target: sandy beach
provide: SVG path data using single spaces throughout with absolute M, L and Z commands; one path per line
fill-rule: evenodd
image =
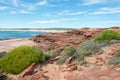
M 2 40 L 0 42 L 0 52 L 5 51 L 7 52 L 19 46 L 26 45 L 30 46 L 34 46 L 36 44 L 34 42 L 27 38 L 20 38 L 16 39 Z
M 42 32 L 53 33 L 60 32 L 58 33 L 63 32 L 72 31 L 70 30 L 3 30 L 5 29 L 1 30 L 0 31 L 27 31 L 38 32 Z

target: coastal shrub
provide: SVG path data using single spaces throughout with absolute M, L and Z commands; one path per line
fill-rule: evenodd
M 59 65 L 61 65 L 65 63 L 65 62 L 68 58 L 69 57 L 64 57 L 60 59 L 57 61 L 58 66 Z
M 43 52 L 36 47 L 32 46 L 21 46 L 19 47 L 18 47 L 9 52 L 2 58 L 0 58 L 0 70 L 1 68 L 3 72 L 17 74 L 24 70 L 24 69 L 33 63 L 40 63 L 45 61 L 45 56 L 44 58 Z
M 3 75 L 1 70 L 0 73 L 0 77 Z
M 76 51 L 77 50 L 73 49 L 75 48 L 69 45 L 66 45 L 64 50 L 63 51 L 69 56 L 73 55 Z
M 66 54 L 64 50 L 60 52 L 60 56 L 62 56 L 57 62 L 58 65 L 60 65 L 64 64 L 66 60 L 70 57 L 67 53 Z
M 114 55 L 114 59 L 107 62 L 109 63 L 106 64 L 110 64 L 111 66 L 111 64 L 116 65 L 120 63 L 120 50 Z
M 85 66 L 89 65 L 88 64 L 88 61 L 87 63 L 84 59 L 80 61 L 80 65 Z
M 84 57 L 89 56 L 91 56 L 97 52 L 101 50 L 101 47 L 105 46 L 109 43 L 102 42 L 98 42 L 100 41 L 95 42 L 91 40 L 84 42 L 79 45 L 82 47 L 77 50 L 75 55 L 79 62 L 80 61 L 84 60 Z
M 94 41 L 107 41 L 116 40 L 120 40 L 120 34 L 117 32 L 113 30 L 104 30 L 104 31 L 99 34 L 99 35 L 94 38 Z
M 0 80 L 11 80 L 13 79 L 9 78 L 3 74 L 1 70 L 0 71 Z
M 66 45 L 63 51 L 60 52 L 60 56 L 62 56 L 61 59 L 58 60 L 57 64 L 62 65 L 60 64 L 64 64 L 66 60 L 70 57 L 75 54 L 76 50 L 75 48 L 69 45 Z
M 45 53 L 46 60 L 48 60 L 57 56 L 59 54 L 55 51 L 57 50 L 50 50 Z
M 6 52 L 4 51 L 2 52 L 0 52 L 0 58 L 4 57 L 6 54 Z

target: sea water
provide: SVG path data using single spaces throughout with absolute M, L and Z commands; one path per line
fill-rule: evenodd
M 11 31 L 7 30 L 9 31 L 4 30 L 0 30 L 0 39 L 4 39 L 13 38 L 30 38 L 36 35 L 41 34 L 45 34 L 46 32 L 32 31 Z

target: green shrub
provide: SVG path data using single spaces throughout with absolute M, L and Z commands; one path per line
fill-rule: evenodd
M 59 59 L 57 62 L 58 65 L 60 65 L 64 64 L 67 59 L 67 57 L 66 57 Z
M 4 57 L 6 54 L 6 52 L 4 51 L 2 52 L 0 52 L 0 58 Z
M 80 65 L 85 66 L 94 65 L 89 63 L 88 63 L 85 61 L 85 57 L 94 55 L 95 54 L 100 51 L 102 52 L 102 49 L 101 48 L 109 44 L 107 43 L 109 42 L 98 41 L 94 42 L 96 41 L 90 40 L 85 42 L 84 42 L 80 44 L 80 48 L 76 51 L 75 56 L 76 60 L 80 62 Z
M 57 56 L 58 54 L 59 53 L 55 50 L 50 50 L 45 53 L 46 60 L 48 60 Z
M 21 46 L 17 48 L 16 48 L 9 52 L 2 58 L 0 58 L 0 67 L 4 72 L 9 73 L 18 74 L 19 73 L 27 67 L 33 63 L 38 63 L 46 61 L 45 60 L 45 58 L 42 52 L 43 51 L 41 51 L 36 47 L 32 47 L 34 46 L 30 47 L 32 46 Z
M 88 62 L 87 62 L 84 60 L 83 59 L 80 63 L 80 65 L 85 66 L 87 66 Z
M 69 45 L 66 45 L 64 51 L 66 54 L 70 56 L 74 54 L 76 51 L 77 50 L 73 49 L 75 48 Z
M 0 77 L 3 75 L 1 70 L 0 73 Z
M 120 63 L 120 49 L 114 56 L 114 60 L 107 61 L 109 62 L 106 64 L 111 64 L 116 65 Z
M 0 71 L 0 80 L 12 80 L 12 79 L 7 77 L 7 76 L 3 74 L 1 70 Z
M 58 60 L 57 64 L 62 65 L 60 64 L 64 64 L 66 60 L 70 57 L 75 54 L 76 50 L 74 49 L 75 48 L 69 45 L 66 45 L 63 51 L 60 52 L 60 56 L 62 56 L 62 58 Z
M 75 55 L 79 62 L 80 61 L 84 60 L 84 57 L 88 56 L 92 56 L 93 55 L 97 52 L 101 50 L 101 48 L 109 44 L 106 42 L 97 41 L 95 42 L 91 40 L 88 41 L 84 42 L 80 44 L 81 48 L 80 48 L 76 51 Z
M 113 60 L 108 61 L 108 63 L 106 64 L 112 65 L 110 64 L 116 65 L 120 63 L 120 58 L 116 58 Z
M 104 31 L 99 34 L 99 35 L 94 38 L 94 41 L 107 41 L 116 40 L 120 40 L 120 34 L 117 32 L 113 30 L 104 30 Z

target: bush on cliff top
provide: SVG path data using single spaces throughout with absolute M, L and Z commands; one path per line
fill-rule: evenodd
M 120 63 L 120 50 L 118 50 L 118 52 L 113 56 L 114 58 L 115 59 L 108 61 L 107 65 L 108 64 L 112 65 L 110 64 L 117 65 Z
M 73 49 L 75 48 L 69 45 L 66 45 L 64 50 L 66 54 L 70 56 L 74 54 L 76 51 L 77 50 Z
M 107 41 L 116 40 L 120 40 L 120 34 L 117 32 L 113 30 L 104 30 L 104 31 L 99 34 L 99 35 L 94 38 L 94 41 Z
M 79 45 L 81 46 L 76 52 L 76 56 L 79 62 L 80 61 L 85 60 L 83 59 L 87 56 L 91 56 L 95 54 L 96 52 L 101 51 L 101 47 L 108 45 L 107 44 L 107 43 L 95 41 L 97 42 L 95 42 L 91 40 L 84 42 Z
M 4 72 L 9 73 L 17 74 L 24 70 L 24 69 L 30 65 L 34 62 L 37 63 L 46 61 L 45 60 L 45 58 L 42 52 L 43 51 L 41 51 L 36 47 L 31 46 L 33 47 L 30 46 L 21 46 L 19 47 L 14 49 L 6 54 L 5 57 L 1 58 L 0 59 L 0 70 L 1 68 Z
M 60 56 L 62 56 L 62 58 L 58 60 L 57 64 L 62 65 L 60 64 L 64 64 L 67 59 L 75 54 L 76 50 L 75 48 L 70 45 L 66 45 L 63 51 L 60 52 Z

